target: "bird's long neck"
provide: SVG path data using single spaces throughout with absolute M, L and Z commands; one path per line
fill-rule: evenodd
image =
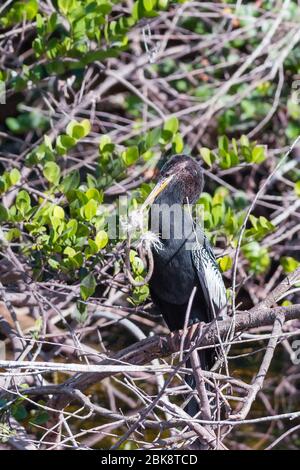
M 176 198 L 174 198 L 174 194 L 166 192 L 163 196 L 157 199 L 151 208 L 149 219 L 150 225 L 150 230 L 155 233 L 158 234 L 161 240 L 165 245 L 172 246 L 176 249 L 180 244 L 184 243 L 186 239 L 190 237 L 193 230 L 193 219 L 188 206 L 184 206 L 181 202 L 176 202 Z

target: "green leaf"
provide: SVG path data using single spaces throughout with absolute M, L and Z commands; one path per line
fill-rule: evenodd
M 25 406 L 22 404 L 16 404 L 12 406 L 12 414 L 15 419 L 19 421 L 20 421 L 24 420 L 27 416 L 27 412 Z
M 78 322 L 83 323 L 87 320 L 88 316 L 88 314 L 87 305 L 82 302 L 83 301 L 78 301 L 75 307 L 74 316 L 74 317 Z
M 108 58 L 114 57 L 118 57 L 118 53 L 117 49 L 113 48 L 109 48 L 105 50 L 104 49 L 92 50 L 86 53 L 84 57 L 81 60 L 82 65 L 87 65 L 96 61 L 102 61 Z M 109 27 L 112 27 L 114 23 L 115 22 L 111 22 Z
M 84 215 L 85 219 L 89 221 L 90 220 L 95 216 L 97 212 L 98 204 L 94 199 L 92 199 L 88 201 L 88 202 L 84 207 Z
M 265 148 L 262 146 L 255 146 L 252 151 L 252 162 L 257 164 L 263 162 L 265 159 Z
M 252 152 L 250 147 L 242 146 L 241 149 L 241 153 L 244 158 L 245 161 L 249 163 L 252 163 Z
M 81 298 L 85 301 L 91 296 L 94 294 L 96 287 L 97 284 L 94 276 L 91 272 L 81 281 L 80 290 Z
M 176 133 L 173 138 L 173 147 L 174 151 L 178 154 L 182 152 L 184 148 L 184 144 L 183 139 L 181 135 L 182 134 Z
M 0 18 L 0 22 L 4 24 L 6 27 L 17 23 L 22 23 L 22 21 L 29 21 L 33 20 L 36 16 L 38 11 L 38 0 L 29 0 L 25 1 L 21 1 L 9 2 L 9 4 L 13 4 L 7 12 L 6 14 L 2 12 Z
M 288 115 L 292 117 L 294 120 L 298 120 L 299 122 L 300 116 L 300 107 L 298 103 L 297 97 L 297 93 L 295 93 L 294 99 L 289 99 L 287 103 Z
M 231 142 L 233 151 L 237 156 L 238 154 L 238 149 L 237 142 L 235 138 L 232 138 Z
M 146 152 L 142 154 L 142 157 L 144 161 L 149 161 L 151 158 L 152 160 L 152 158 L 154 154 L 151 150 L 150 150 L 146 151 Z
M 48 264 L 51 265 L 49 266 L 56 270 L 58 270 L 60 266 L 60 263 L 56 260 L 53 258 L 49 258 L 48 260 Z
M 17 133 L 21 133 L 23 129 L 22 130 L 21 125 L 19 122 L 17 118 L 9 117 L 8 117 L 5 122 L 10 131 L 17 134 Z
M 65 248 L 63 253 L 69 257 L 70 258 L 74 257 L 76 255 L 76 251 L 71 247 L 70 248 L 69 246 Z
M 298 137 L 300 133 L 300 129 L 299 122 L 295 122 L 291 121 L 293 122 L 289 122 L 285 130 L 285 134 L 289 140 L 294 140 Z
M 258 242 L 253 241 L 246 244 L 242 247 L 243 254 L 249 262 L 250 268 L 250 272 L 257 273 L 263 273 L 269 268 L 270 264 L 270 256 L 266 248 L 262 248 Z
M 47 180 L 55 185 L 57 185 L 59 181 L 60 177 L 60 167 L 54 162 L 47 162 L 44 167 L 43 172 L 44 175 Z
M 25 190 L 21 190 L 18 194 L 16 200 L 16 206 L 22 215 L 25 215 L 31 208 L 31 202 L 29 194 Z
M 97 245 L 94 240 L 88 239 L 88 243 L 89 247 L 86 248 L 85 253 L 87 257 L 91 256 L 95 254 L 99 251 Z
M 142 274 L 142 273 L 144 270 L 144 264 L 141 258 L 137 256 L 135 256 L 132 261 L 132 268 L 134 273 L 137 274 Z
M 142 18 L 144 14 L 144 10 L 143 3 L 141 0 L 137 0 L 136 2 L 135 0 L 132 10 L 132 16 L 135 21 L 137 21 Z
M 9 220 L 9 213 L 7 209 L 1 204 L 0 205 L 0 222 L 5 222 Z
M 222 222 L 224 214 L 224 208 L 223 204 L 217 204 L 212 207 L 212 211 L 211 212 L 213 219 L 214 225 L 216 226 Z
M 143 0 L 143 5 L 145 9 L 147 12 L 151 12 L 153 9 L 155 5 L 156 1 L 157 0 Z
M 252 214 L 250 214 L 249 218 L 252 224 L 256 231 L 257 229 L 258 231 L 258 219 Z
M 18 183 L 21 177 L 21 175 L 18 169 L 15 168 L 11 170 L 9 175 L 10 179 L 12 185 L 14 185 Z
M 218 145 L 219 151 L 223 150 L 226 154 L 228 152 L 229 148 L 229 141 L 227 137 L 225 136 L 220 136 L 218 139 Z
M 80 181 L 80 175 L 78 170 L 75 170 L 70 173 L 63 179 L 61 184 L 62 190 L 65 194 L 66 194 L 72 190 L 74 190 L 78 188 Z
M 102 135 L 100 139 L 99 145 L 99 149 L 101 153 L 110 152 L 112 152 L 114 148 L 114 144 L 112 144 L 110 136 L 106 135 Z
M 30 421 L 30 424 L 36 425 L 40 425 L 38 426 L 45 424 L 50 418 L 50 416 L 48 412 L 44 410 L 38 410 L 35 415 Z
M 53 216 L 63 220 L 65 216 L 64 209 L 61 207 L 56 205 L 55 207 L 54 205 L 53 212 Z
M 58 0 L 58 6 L 61 12 L 65 15 L 66 15 L 70 12 L 76 7 L 77 1 L 78 0 Z
M 98 202 L 101 203 L 103 199 L 102 194 L 100 194 L 98 190 L 95 188 L 89 188 L 85 193 L 88 199 L 94 199 Z
M 200 197 L 198 201 L 198 203 L 204 207 L 204 211 L 206 212 L 210 212 L 211 210 L 212 198 L 210 194 L 206 192 L 203 192 Z
M 147 150 L 150 149 L 158 144 L 161 137 L 161 129 L 158 127 L 153 129 L 146 134 L 145 141 L 145 146 Z
M 223 272 L 228 271 L 232 266 L 232 261 L 231 257 L 226 255 L 226 256 L 223 257 L 218 259 L 218 263 L 222 271 Z
M 66 237 L 69 238 L 75 235 L 77 231 L 78 225 L 78 223 L 76 219 L 70 219 L 66 226 L 66 232 L 63 234 L 68 236 Z
M 80 125 L 84 132 L 84 135 L 82 137 L 88 136 L 87 135 L 90 133 L 91 129 L 91 124 L 89 120 L 87 119 L 85 119 L 80 122 Z
M 300 180 L 296 182 L 294 188 L 296 195 L 300 197 Z
M 165 9 L 166 9 L 168 5 L 168 1 L 170 0 L 158 0 L 158 6 L 159 8 L 164 10 Z
M 0 409 L 2 412 L 2 409 L 6 407 L 8 402 L 9 401 L 3 398 L 1 399 L 0 400 Z
M 64 227 L 64 222 L 59 218 L 54 216 L 50 216 L 50 218 L 51 224 L 53 228 L 56 233 L 62 233 L 62 231 Z
M 240 146 L 249 147 L 249 140 L 247 136 L 243 135 L 242 135 L 240 139 L 240 143 L 242 145 Z
M 102 230 L 97 233 L 95 238 L 95 242 L 99 250 L 103 249 L 107 244 L 108 242 L 108 234 L 103 230 Z
M 260 216 L 259 219 L 260 226 L 267 230 L 273 230 L 275 228 L 273 224 L 264 217 L 262 216 Z
M 280 262 L 280 263 L 284 270 L 286 274 L 290 273 L 294 271 L 298 268 L 300 264 L 295 258 L 291 257 L 281 257 Z
M 166 121 L 162 130 L 170 132 L 172 135 L 172 136 L 178 131 L 179 127 L 179 122 L 177 118 L 175 117 L 171 117 Z
M 212 157 L 211 151 L 207 148 L 203 147 L 200 149 L 200 153 L 202 157 L 202 158 L 207 165 L 211 167 L 213 162 L 211 157 Z
M 57 140 L 56 141 L 56 150 L 59 155 L 65 155 L 68 151 L 70 149 L 76 145 L 76 139 L 68 135 L 63 134 L 63 135 L 58 136 Z
M 134 147 L 129 147 L 127 150 L 122 153 L 122 156 L 123 160 L 127 166 L 131 165 L 136 162 L 139 157 L 139 151 L 137 146 L 132 146 Z
M 87 136 L 91 130 L 91 125 L 89 120 L 85 119 L 80 122 L 73 120 L 69 123 L 67 127 L 66 132 L 68 135 L 76 140 L 78 140 Z

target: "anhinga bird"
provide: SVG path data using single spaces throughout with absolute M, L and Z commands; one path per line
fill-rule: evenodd
M 161 170 L 159 181 L 146 200 L 145 205 L 151 205 L 151 211 L 149 216 L 151 221 L 151 231 L 159 235 L 160 247 L 153 247 L 154 269 L 150 282 L 150 289 L 152 300 L 159 310 L 171 331 L 184 327 L 189 300 L 195 287 L 197 288 L 190 312 L 189 323 L 201 321 L 207 322 L 211 321 L 221 313 L 225 315 L 226 305 L 226 290 L 213 251 L 200 225 L 194 222 L 190 209 L 191 205 L 197 202 L 203 189 L 204 178 L 200 165 L 191 157 L 183 155 L 176 155 L 167 162 Z M 212 354 L 210 349 L 200 355 L 201 368 L 207 368 L 211 366 Z

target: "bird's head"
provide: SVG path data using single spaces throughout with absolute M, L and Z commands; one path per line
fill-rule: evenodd
M 184 155 L 175 155 L 168 161 L 164 165 L 161 170 L 158 182 L 148 197 L 143 205 L 145 208 L 155 202 L 166 202 L 170 204 L 178 203 L 183 204 L 188 203 L 192 204 L 196 202 L 202 192 L 204 183 L 203 172 L 199 163 L 191 157 Z

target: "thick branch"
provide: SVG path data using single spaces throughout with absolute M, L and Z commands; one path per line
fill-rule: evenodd
M 180 330 L 165 336 L 154 336 L 138 342 L 120 351 L 111 358 L 104 360 L 100 365 L 118 364 L 119 362 L 139 365 L 150 363 L 153 359 L 165 357 L 180 351 L 181 342 L 184 331 Z M 242 332 L 260 326 L 273 325 L 276 317 L 281 314 L 284 315 L 285 321 L 300 318 L 300 304 L 285 307 L 279 307 L 271 309 L 264 309 L 253 311 L 249 311 L 238 314 L 236 318 L 236 332 Z M 200 347 L 209 346 L 214 346 L 219 343 L 219 336 L 224 337 L 231 325 L 231 319 L 218 321 L 218 329 L 214 322 L 203 324 L 199 323 L 188 328 L 188 332 L 185 336 L 184 345 L 184 349 L 189 349 L 192 343 L 197 341 L 196 345 Z M 62 384 L 62 387 L 83 390 L 111 375 L 111 373 L 103 372 L 98 373 L 84 373 L 76 375 Z M 55 401 L 54 407 L 65 407 L 69 400 L 69 397 L 58 397 Z M 198 339 L 199 328 L 202 328 L 202 335 Z

